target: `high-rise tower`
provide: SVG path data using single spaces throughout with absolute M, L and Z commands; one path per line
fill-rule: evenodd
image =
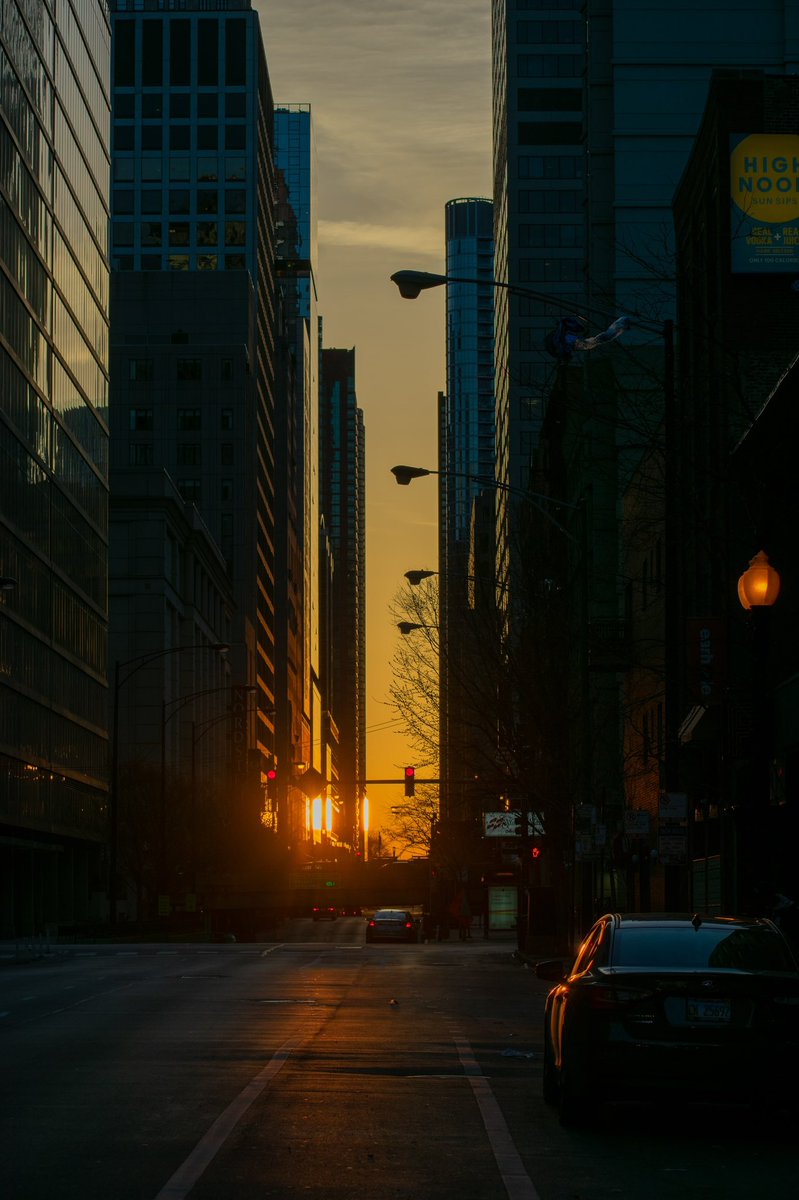
M 159 683 L 165 705 L 178 705 L 180 696 L 232 684 L 230 725 L 223 724 L 225 697 L 218 697 L 219 733 L 229 733 L 226 753 L 237 780 L 229 822 L 240 823 L 243 841 L 261 820 L 286 843 L 295 843 L 305 827 L 303 812 L 263 813 L 265 773 L 273 758 L 275 725 L 284 717 L 275 684 L 275 431 L 278 379 L 278 304 L 274 274 L 275 182 L 273 156 L 273 105 L 258 16 L 243 0 L 190 0 L 170 8 L 112 0 L 113 58 L 112 310 L 114 382 L 111 401 L 113 543 L 121 546 L 137 514 L 130 501 L 139 485 L 130 470 L 167 474 L 185 504 L 194 506 L 224 563 L 223 577 L 211 566 L 210 549 L 203 568 L 183 569 L 151 586 L 144 578 L 112 576 L 113 657 L 126 660 L 157 645 L 168 651 Z M 175 645 L 227 641 L 229 673 L 217 682 L 183 668 L 197 657 L 173 653 Z M 170 722 L 165 736 L 162 718 L 160 736 L 168 768 L 176 769 L 189 758 L 186 723 Z M 134 721 L 128 726 L 140 746 L 159 740 L 145 697 L 133 691 Z M 159 598 L 146 630 L 130 619 L 129 591 L 151 593 L 155 586 Z M 185 545 L 170 551 L 185 562 Z M 123 733 L 122 755 L 133 750 Z

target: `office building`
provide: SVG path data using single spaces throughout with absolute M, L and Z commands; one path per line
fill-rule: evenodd
M 440 772 L 442 779 L 441 811 L 447 816 L 466 818 L 474 789 L 463 781 L 486 771 L 491 749 L 484 744 L 487 732 L 476 715 L 487 703 L 479 684 L 486 679 L 485 663 L 479 663 L 473 654 L 477 643 L 484 647 L 496 638 L 493 561 L 486 561 L 482 538 L 475 544 L 475 518 L 486 509 L 493 514 L 495 506 L 495 452 L 493 207 L 490 199 L 465 198 L 448 201 L 445 211 L 446 275 L 469 282 L 447 284 L 446 317 L 447 392 L 440 400 L 439 622 L 441 629 L 440 695 Z
M 107 805 L 108 321 L 108 228 L 110 32 L 105 4 L 61 6 L 55 19 L 53 6 L 6 0 L 0 27 L 3 87 L 0 103 L 1 220 L 0 387 L 0 937 L 27 939 L 103 919 L 107 884 L 108 809 Z
M 497 296 L 497 473 L 502 483 L 546 493 L 565 503 L 555 515 L 569 535 L 557 552 L 555 522 L 543 523 L 534 540 L 539 548 L 552 541 L 550 561 L 540 563 L 540 576 L 554 581 L 572 630 L 559 661 L 559 678 L 572 678 L 563 708 L 574 713 L 551 769 L 551 796 L 571 794 L 586 871 L 578 888 L 583 919 L 589 917 L 594 898 L 618 887 L 622 865 L 603 849 L 614 829 L 622 833 L 622 807 L 633 799 L 620 732 L 626 717 L 622 676 L 633 652 L 631 614 L 652 603 L 652 577 L 631 578 L 632 559 L 663 580 L 676 551 L 654 480 L 663 469 L 663 418 L 673 380 L 670 321 L 675 315 L 675 241 L 671 205 L 700 125 L 713 70 L 729 67 L 779 73 L 797 70 L 796 4 L 775 0 L 762 6 L 754 31 L 747 9 L 713 3 L 695 5 L 684 21 L 668 5 L 611 0 L 545 5 L 533 0 L 493 0 L 495 270 L 498 279 L 527 294 Z M 559 363 L 546 352 L 545 335 L 564 314 L 581 314 L 588 333 L 598 332 L 622 313 L 633 314 L 633 327 L 620 341 Z M 507 501 L 498 523 L 499 587 L 507 587 L 510 632 L 524 574 L 534 556 L 521 552 L 525 544 L 524 506 Z M 662 747 L 674 733 L 675 715 L 663 694 L 652 697 L 655 716 L 649 744 Z M 652 545 L 645 551 L 625 545 L 629 531 L 649 526 Z M 664 610 L 653 635 L 651 611 L 638 629 L 641 638 L 664 637 Z M 558 764 L 565 759 L 574 766 L 565 789 Z M 667 733 L 658 741 L 658 704 Z
M 276 233 L 277 272 L 282 303 L 289 378 L 286 404 L 277 415 L 277 533 L 278 561 L 285 566 L 288 589 L 286 619 L 277 621 L 277 663 L 288 700 L 289 717 L 276 749 L 278 760 L 287 765 L 291 773 L 285 784 L 296 790 L 297 800 L 307 807 L 307 833 L 318 838 L 322 831 L 309 803 L 320 795 L 321 781 L 331 778 L 331 747 L 325 731 L 329 701 L 322 688 L 320 586 L 326 545 L 320 541 L 319 462 L 319 392 L 320 320 L 318 311 L 317 180 L 316 148 L 311 109 L 308 104 L 278 104 L 275 108 L 275 157 L 278 185 L 278 207 Z
M 284 361 L 278 348 L 279 304 L 274 275 L 275 204 L 273 104 L 257 12 L 241 0 L 191 0 L 170 8 L 112 0 L 113 58 L 112 315 L 112 541 L 131 514 L 125 473 L 132 468 L 167 473 L 186 504 L 193 504 L 227 568 L 228 593 L 215 573 L 203 575 L 204 607 L 192 586 L 181 588 L 185 619 L 163 586 L 158 614 L 146 635 L 128 619 L 132 593 L 149 590 L 148 579 L 112 579 L 112 656 L 120 661 L 150 651 L 153 638 L 166 653 L 154 689 L 176 708 L 182 694 L 217 689 L 220 725 L 228 704 L 227 759 L 236 781 L 230 792 L 230 825 L 238 830 L 243 850 L 262 871 L 266 844 L 251 836 L 262 827 L 288 845 L 302 833 L 302 814 L 289 810 L 266 813 L 266 770 L 275 757 L 275 728 L 284 717 L 275 685 L 276 541 L 275 524 L 275 431 L 277 398 L 285 382 L 275 374 Z M 186 721 L 170 723 L 167 734 L 150 720 L 135 748 L 121 732 L 120 760 L 166 739 L 166 770 L 185 771 L 190 755 Z M 229 641 L 225 670 L 203 647 Z M 188 688 L 183 663 L 195 664 Z
M 363 413 L 357 402 L 355 362 L 355 350 L 325 348 L 322 352 L 322 384 L 320 404 L 320 461 L 321 501 L 332 558 L 329 635 L 330 653 L 330 711 L 339 733 L 338 767 L 339 773 L 337 835 L 349 847 L 363 854 L 365 833 L 364 810 L 366 767 L 366 540 L 365 433 Z

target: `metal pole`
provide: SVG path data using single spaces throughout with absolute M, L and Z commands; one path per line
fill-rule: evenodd
M 160 779 L 160 860 L 158 896 L 165 892 L 166 872 L 166 726 L 167 718 L 166 713 L 167 703 L 166 699 L 162 697 L 161 728 L 161 756 Z
M 114 672 L 113 707 L 112 722 L 110 787 L 109 792 L 109 872 L 108 879 L 109 901 L 109 923 L 112 929 L 116 927 L 117 912 L 118 834 L 118 800 L 119 792 L 118 747 L 119 721 L 120 663 L 116 660 Z

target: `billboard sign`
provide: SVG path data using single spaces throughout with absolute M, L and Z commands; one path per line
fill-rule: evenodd
M 799 134 L 733 134 L 730 139 L 731 229 L 731 266 L 734 273 L 761 273 L 794 272 L 799 271 Z

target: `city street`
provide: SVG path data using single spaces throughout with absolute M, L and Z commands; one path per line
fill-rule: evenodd
M 363 946 L 364 920 L 350 917 L 330 923 L 287 922 L 284 940 L 270 944 L 62 946 L 45 958 L 21 963 L 9 955 L 0 963 L 1 1113 L 4 1195 L 15 1200 L 248 1200 L 436 1198 L 475 1200 L 602 1200 L 606 1197 L 701 1197 L 708 1200 L 791 1194 L 795 1185 L 794 1137 L 787 1114 L 770 1124 L 739 1108 L 617 1106 L 588 1131 L 565 1131 L 541 1100 L 541 1016 L 547 986 L 514 961 L 512 941 L 454 940 L 439 944 Z

